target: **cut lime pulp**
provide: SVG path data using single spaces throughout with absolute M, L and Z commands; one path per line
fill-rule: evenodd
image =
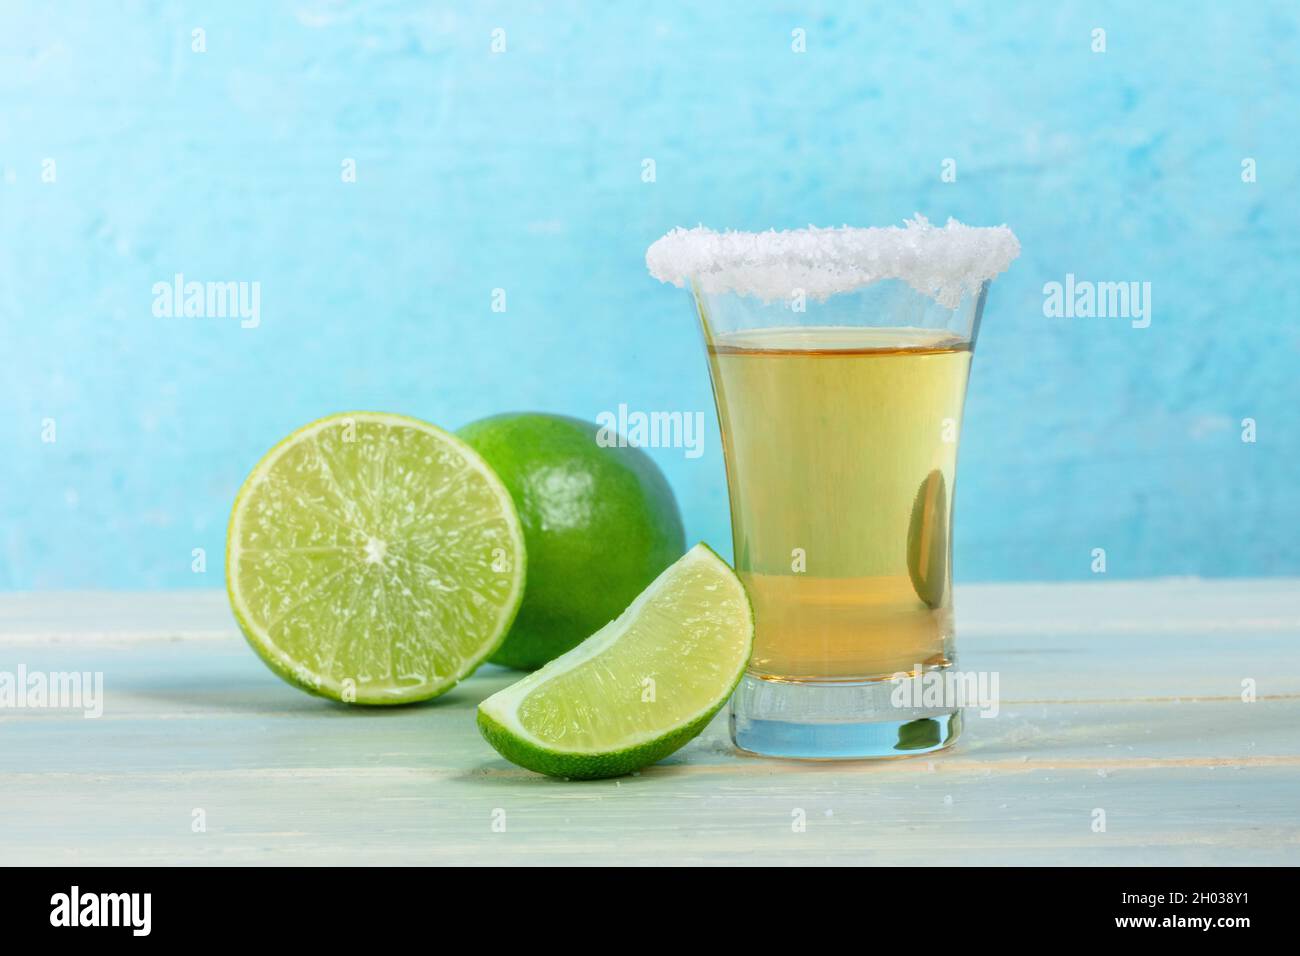
M 698 734 L 725 703 L 742 676 L 752 649 L 754 625 L 750 604 L 739 578 L 709 547 L 698 544 L 652 582 L 621 615 L 578 646 L 479 705 L 479 726 L 491 745 L 512 762 L 544 774 L 568 778 L 592 778 L 622 775 L 666 757 Z
M 354 412 L 325 417 L 291 434 L 258 462 L 236 497 L 227 534 L 226 579 L 232 610 L 249 643 L 279 676 L 313 693 L 361 704 L 401 704 L 438 696 L 466 676 L 497 648 L 511 625 L 524 591 L 525 559 L 522 530 L 508 491 L 478 455 L 456 437 L 417 419 L 376 412 Z

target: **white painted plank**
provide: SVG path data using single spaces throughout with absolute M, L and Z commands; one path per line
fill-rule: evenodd
M 722 717 L 685 750 L 636 777 L 578 784 L 545 779 L 505 763 L 480 739 L 472 719 L 476 702 L 514 678 L 490 667 L 431 705 L 383 711 L 359 710 L 308 697 L 274 678 L 236 636 L 220 593 L 149 595 L 12 595 L 0 597 L 0 669 L 89 670 L 105 674 L 105 712 L 98 721 L 48 710 L 0 711 L 0 849 L 4 862 L 46 863 L 753 862 L 1176 864 L 1300 863 L 1300 585 L 1283 581 L 977 586 L 958 592 L 961 665 L 999 672 L 1003 700 L 997 719 L 971 718 L 960 746 L 948 754 L 876 763 L 807 764 L 742 757 L 730 748 Z M 1259 701 L 1241 701 L 1242 679 L 1257 681 Z M 190 832 L 195 807 L 207 814 L 207 833 Z M 490 830 L 495 809 L 506 811 L 506 833 Z M 1091 829 L 1096 809 L 1106 811 L 1106 832 Z M 805 833 L 791 830 L 796 810 L 807 816 Z

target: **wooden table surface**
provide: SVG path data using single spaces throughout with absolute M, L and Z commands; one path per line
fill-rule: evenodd
M 1297 864 L 1300 856 L 1300 580 L 1183 581 L 958 587 L 960 666 L 999 673 L 1001 701 L 998 717 L 970 717 L 961 743 L 947 753 L 886 762 L 800 763 L 744 757 L 731 750 L 722 714 L 702 736 L 663 763 L 621 780 L 573 783 L 547 779 L 503 762 L 478 735 L 474 706 L 513 677 L 490 666 L 435 703 L 396 710 L 362 710 L 311 698 L 274 678 L 237 634 L 221 592 L 146 594 L 82 593 L 0 596 L 0 672 L 103 672 L 105 710 L 98 720 L 73 711 L 0 708 L 0 862 L 31 864 L 763 863 L 956 864 Z

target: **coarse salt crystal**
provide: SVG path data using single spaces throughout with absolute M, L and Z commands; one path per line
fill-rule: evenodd
M 886 279 L 898 279 L 947 308 L 956 308 L 964 294 L 973 293 L 984 283 L 1006 270 L 1020 252 L 1019 242 L 1008 226 L 970 227 L 950 218 L 944 227 L 934 227 L 919 213 L 901 227 L 817 228 L 751 233 L 730 231 L 720 233 L 702 226 L 691 229 L 676 228 L 650 246 L 645 258 L 652 277 L 682 287 L 691 283 L 707 294 L 730 292 L 756 297 L 767 302 L 801 293 L 818 301 Z

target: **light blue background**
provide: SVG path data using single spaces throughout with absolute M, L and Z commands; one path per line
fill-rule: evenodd
M 1091 548 L 1107 549 L 1109 576 L 1300 574 L 1300 411 L 1296 201 L 1300 38 L 1294 4 L 786 3 L 416 4 L 6 2 L 0 18 L 0 305 L 3 492 L 0 532 L 0 588 L 220 586 L 225 518 L 237 486 L 259 455 L 290 430 L 327 412 L 359 407 L 403 411 L 452 427 L 503 409 L 546 409 L 589 418 L 606 409 L 706 410 L 710 432 L 704 457 L 654 450 L 680 499 L 690 536 L 729 548 L 725 487 L 705 367 L 686 294 L 647 277 L 644 248 L 672 225 L 748 227 L 897 223 L 914 212 L 1015 228 L 1025 252 L 991 292 L 970 392 L 959 482 L 956 572 L 963 581 L 1090 578 Z M 155 319 L 150 287 L 179 271 L 193 279 L 261 282 L 262 326 L 242 331 L 232 319 Z M 1119 319 L 1044 319 L 1042 286 L 1070 272 L 1086 280 L 1152 282 L 1153 324 L 1142 331 Z M 1242 418 L 1257 419 L 1258 443 L 1241 442 Z M 1258 183 L 1241 182 L 1242 158 L 1258 161 Z M 208 550 L 207 574 L 191 573 L 194 547 Z M 343 158 L 357 159 L 358 182 L 341 182 Z M 1093 27 L 1107 30 L 1107 52 L 1091 53 Z M 491 30 L 505 29 L 507 52 L 490 53 Z M 957 182 L 940 182 L 943 159 L 957 160 Z M 206 29 L 207 53 L 191 52 L 193 28 Z M 490 311 L 495 287 L 508 291 L 505 314 Z M 807 53 L 791 52 L 793 29 L 806 29 Z M 40 441 L 44 418 L 56 420 L 57 442 Z M 642 182 L 642 159 L 655 159 L 657 182 Z M 57 182 L 40 181 L 44 159 L 56 160 Z

